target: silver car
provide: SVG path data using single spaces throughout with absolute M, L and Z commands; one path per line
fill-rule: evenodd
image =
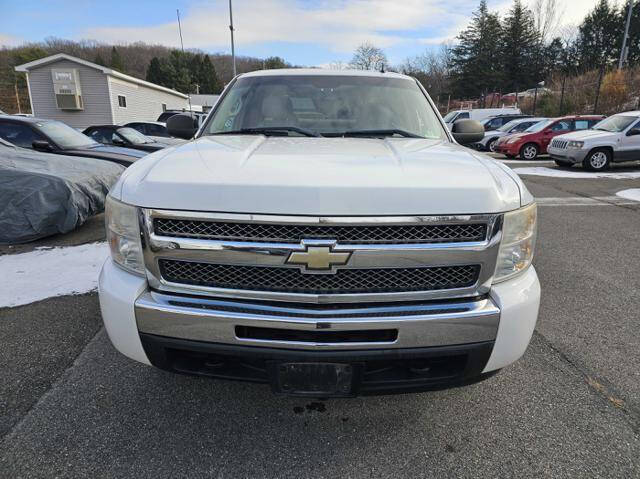
M 548 120 L 547 118 L 538 117 L 534 118 L 523 118 L 512 120 L 496 130 L 486 131 L 482 140 L 474 145 L 478 150 L 494 152 L 494 146 L 497 139 L 504 136 L 525 131 L 530 127 L 542 121 Z

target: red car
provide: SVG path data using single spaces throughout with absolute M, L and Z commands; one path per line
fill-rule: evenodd
M 596 123 L 602 120 L 604 116 L 593 115 L 589 116 L 570 116 L 551 119 L 544 121 L 532 126 L 524 132 L 506 136 L 499 138 L 496 142 L 494 151 L 503 154 L 509 158 L 514 158 L 518 156 L 523 160 L 532 160 L 536 159 L 538 155 L 547 153 L 547 147 L 553 138 L 556 136 L 574 131 L 591 129 Z

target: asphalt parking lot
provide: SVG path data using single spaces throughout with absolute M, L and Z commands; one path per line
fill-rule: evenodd
M 533 163 L 507 162 L 511 168 L 535 168 L 522 177 L 540 204 L 536 264 L 543 290 L 539 322 L 531 344 L 523 359 L 485 382 L 464 388 L 431 393 L 321 401 L 275 397 L 267 387 L 173 375 L 132 362 L 115 351 L 102 328 L 96 292 L 62 296 L 0 310 L 0 477 L 381 477 L 640 477 L 640 202 L 616 195 L 620 191 L 640 188 L 640 165 L 615 166 L 609 176 L 571 178 L 545 160 Z M 100 241 L 103 237 L 101 218 L 96 218 L 75 233 L 26 246 L 0 249 L 0 255 L 26 254 L 39 248 Z

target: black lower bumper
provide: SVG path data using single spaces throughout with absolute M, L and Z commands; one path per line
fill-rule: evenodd
M 494 373 L 481 374 L 493 349 L 493 341 L 462 345 L 423 348 L 338 351 L 314 351 L 279 349 L 230 345 L 184 340 L 147 334 L 140 334 L 142 344 L 149 359 L 154 366 L 172 372 L 216 378 L 270 384 L 275 392 L 280 392 L 274 372 L 277 366 L 286 363 L 303 363 L 307 362 L 347 364 L 351 365 L 354 372 L 352 386 L 348 394 L 336 394 L 340 396 L 346 396 L 403 393 L 436 390 L 469 385 L 491 377 Z

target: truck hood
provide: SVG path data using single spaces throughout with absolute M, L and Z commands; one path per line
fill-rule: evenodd
M 620 134 L 616 133 L 609 132 L 596 130 L 583 130 L 579 131 L 576 131 L 558 136 L 557 138 L 568 140 L 579 141 L 589 141 L 594 140 L 598 141 L 603 140 L 614 140 L 618 138 Z
M 422 139 L 305 138 L 220 135 L 204 137 L 177 147 L 153 153 L 138 161 L 127 170 L 111 194 L 127 203 L 147 208 L 246 213 L 330 216 L 335 215 L 421 215 L 491 213 L 515 209 L 521 206 L 521 191 L 528 193 L 516 175 L 503 165 L 485 156 L 446 141 Z

